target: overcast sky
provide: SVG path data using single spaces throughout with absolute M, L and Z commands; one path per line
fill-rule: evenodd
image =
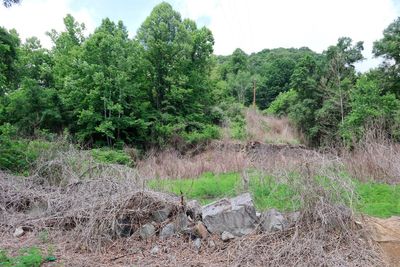
M 383 30 L 400 15 L 400 0 L 171 0 L 170 4 L 184 16 L 193 19 L 201 26 L 206 26 L 212 30 L 215 40 L 214 52 L 223 56 L 232 53 L 235 48 L 239 47 L 247 53 L 257 52 L 265 48 L 288 47 L 301 47 L 306 46 L 317 52 L 322 52 L 330 45 L 335 44 L 338 38 L 342 36 L 349 36 L 355 41 L 365 41 L 364 55 L 367 59 L 357 68 L 363 71 L 378 64 L 380 60 L 372 59 L 371 49 L 373 41 L 381 38 Z M 116 21 L 121 19 L 128 28 L 130 35 L 134 36 L 139 26 L 150 13 L 152 8 L 161 1 L 155 0 L 39 0 L 22 0 L 21 5 L 16 5 L 8 9 L 0 6 L 0 25 L 9 29 L 14 28 L 18 31 L 22 39 L 32 36 L 40 37 L 44 46 L 50 47 L 51 43 L 45 32 L 51 29 L 62 30 L 63 26 L 62 18 L 70 12 L 77 20 L 86 24 L 89 34 L 99 24 L 102 18 L 108 17 Z

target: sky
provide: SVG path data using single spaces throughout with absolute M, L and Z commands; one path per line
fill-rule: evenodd
M 173 0 L 168 1 L 183 17 L 192 19 L 200 26 L 205 26 L 212 30 L 215 40 L 214 53 L 220 55 L 227 55 L 232 53 L 236 48 L 240 48 L 249 54 L 266 48 L 289 47 L 297 48 L 306 46 L 317 52 L 322 52 L 330 45 L 334 45 L 339 37 L 346 36 L 351 38 L 355 41 L 364 41 L 364 54 L 365 60 L 357 65 L 358 71 L 365 71 L 372 67 L 376 67 L 381 60 L 372 57 L 372 46 L 374 41 L 382 38 L 382 31 L 400 15 L 400 0 Z M 135 36 L 137 30 L 159 0 L 22 0 L 21 4 L 8 8 L 0 7 L 0 25 L 9 29 L 15 28 L 23 40 L 28 37 L 35 36 L 40 37 L 43 46 L 50 48 L 52 44 L 44 32 L 54 29 L 61 31 L 63 27 L 63 17 L 70 12 L 79 22 L 85 22 L 88 34 L 98 26 L 103 18 L 108 17 L 115 21 L 122 20 L 127 27 L 131 37 Z

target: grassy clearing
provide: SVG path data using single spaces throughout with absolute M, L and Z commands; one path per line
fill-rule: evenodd
M 149 181 L 149 187 L 153 189 L 163 190 L 180 195 L 181 193 L 189 199 L 197 199 L 203 204 L 207 204 L 222 197 L 231 197 L 248 190 L 252 195 L 257 209 L 264 210 L 271 208 L 276 208 L 282 211 L 292 211 L 300 208 L 300 203 L 298 193 L 294 187 L 288 184 L 278 182 L 272 176 L 261 176 L 256 173 L 251 173 L 248 184 L 244 184 L 240 173 L 215 174 L 211 173 L 206 173 L 195 179 L 173 179 L 153 180 Z M 394 215 L 400 215 L 400 185 L 393 185 L 374 183 L 364 183 L 356 182 L 356 192 L 358 199 L 355 206 L 358 211 L 368 215 L 385 218 Z M 317 177 L 317 179 L 322 186 L 336 186 L 332 183 L 329 183 L 325 177 Z M 346 192 L 340 192 L 345 197 Z M 293 180 L 297 176 L 293 174 Z M 347 176 L 342 179 L 348 179 Z

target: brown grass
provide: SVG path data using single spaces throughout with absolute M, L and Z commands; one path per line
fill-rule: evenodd
M 211 145 L 207 150 L 193 156 L 189 155 L 183 155 L 175 150 L 168 150 L 160 152 L 151 152 L 146 156 L 144 160 L 137 162 L 137 168 L 141 177 L 150 178 L 192 178 L 200 176 L 204 172 L 222 173 L 231 172 L 237 172 L 249 167 L 250 162 L 243 151 L 233 151 L 228 148 L 217 149 Z
M 257 141 L 261 142 L 279 144 L 299 144 L 302 140 L 301 136 L 297 132 L 291 125 L 288 119 L 284 117 L 280 118 L 275 117 L 271 116 L 266 116 L 262 114 L 259 110 L 252 108 L 247 108 L 245 112 L 245 116 L 247 124 L 246 129 L 249 136 L 249 140 Z
M 362 181 L 368 181 L 372 180 L 380 182 L 400 183 L 400 145 L 389 140 L 382 135 L 376 136 L 375 134 L 369 133 L 364 139 L 357 143 L 355 147 L 352 151 L 344 150 L 342 153 L 342 158 L 347 170 L 352 176 Z

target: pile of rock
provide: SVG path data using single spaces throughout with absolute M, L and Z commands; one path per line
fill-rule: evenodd
M 196 200 L 189 201 L 182 210 L 172 216 L 172 208 L 167 207 L 153 212 L 151 217 L 152 221 L 143 225 L 133 234 L 143 239 L 147 239 L 156 236 L 163 240 L 172 236 L 181 234 L 188 235 L 192 238 L 194 246 L 199 250 L 201 246 L 201 240 L 207 239 L 210 234 L 219 235 L 223 241 L 228 241 L 241 236 L 249 234 L 255 231 L 261 231 L 266 232 L 283 230 L 292 225 L 298 220 L 299 213 L 282 214 L 276 210 L 272 209 L 262 213 L 257 213 L 250 194 L 246 193 L 230 199 L 225 198 L 210 204 L 202 207 Z

